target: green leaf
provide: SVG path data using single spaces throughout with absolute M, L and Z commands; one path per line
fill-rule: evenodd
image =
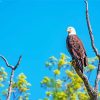
M 91 64 L 89 64 L 88 67 L 89 70 L 93 70 L 97 67 Z

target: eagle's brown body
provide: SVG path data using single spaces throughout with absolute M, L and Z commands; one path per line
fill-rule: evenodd
M 72 57 L 72 60 L 75 60 L 76 64 L 76 66 L 80 68 L 80 69 L 83 74 L 83 67 L 85 67 L 89 64 L 88 63 L 86 52 L 81 41 L 77 36 L 78 35 L 68 35 L 67 40 L 66 38 L 66 42 L 68 50 Z

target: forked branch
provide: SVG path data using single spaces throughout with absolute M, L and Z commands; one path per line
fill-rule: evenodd
M 7 60 L 4 56 L 0 55 L 0 56 L 5 62 L 7 67 L 11 68 L 10 83 L 9 84 L 8 92 L 6 100 L 10 100 L 11 95 L 12 91 L 12 87 L 14 75 L 15 70 L 17 69 L 20 64 L 22 57 L 23 56 L 20 56 L 18 61 L 16 65 L 14 66 L 9 64 Z

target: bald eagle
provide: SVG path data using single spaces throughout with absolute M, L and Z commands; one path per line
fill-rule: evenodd
M 68 35 L 66 41 L 67 48 L 72 58 L 72 60 L 74 60 L 76 64 L 77 68 L 78 66 L 80 70 L 83 74 L 83 67 L 86 67 L 88 64 L 87 55 L 83 45 L 81 41 L 76 34 L 76 32 L 74 28 L 72 27 L 68 27 L 67 31 L 68 33 Z

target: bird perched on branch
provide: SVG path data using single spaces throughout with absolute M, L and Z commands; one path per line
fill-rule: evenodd
M 83 45 L 81 41 L 76 34 L 76 32 L 74 28 L 72 27 L 68 27 L 67 31 L 68 33 L 68 35 L 66 41 L 67 48 L 72 58 L 72 61 L 75 61 L 76 65 L 74 66 L 79 67 L 80 70 L 83 74 L 83 67 L 86 67 L 88 64 L 87 55 Z

